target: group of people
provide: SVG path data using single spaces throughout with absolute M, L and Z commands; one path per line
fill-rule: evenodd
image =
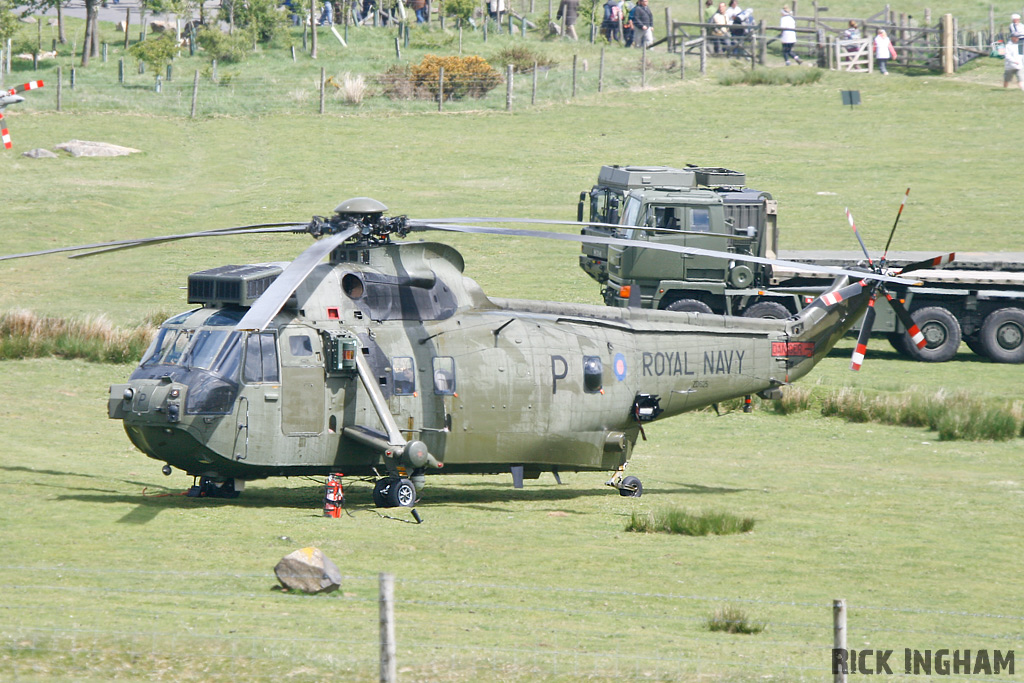
M 599 33 L 610 42 L 617 42 L 621 39 L 626 47 L 650 47 L 654 42 L 653 30 L 654 20 L 653 14 L 649 7 L 649 0 L 637 0 L 635 4 L 627 0 L 606 0 L 603 6 L 603 15 Z M 571 0 L 562 0 L 563 4 Z
M 1004 72 L 1003 87 L 1007 88 L 1012 81 L 1016 78 L 1019 89 L 1024 90 L 1024 56 L 1021 52 L 1024 47 L 1024 26 L 1021 22 L 1021 16 L 1015 13 L 1011 17 L 1011 21 L 1009 33 L 1010 41 L 1005 47 L 1004 58 Z
M 730 0 L 728 4 L 724 2 L 719 3 L 715 12 L 705 17 L 706 23 L 715 24 L 709 33 L 711 52 L 717 54 L 723 53 L 738 54 L 742 52 L 742 38 L 746 36 L 753 21 L 752 9 L 743 10 L 739 5 L 739 0 Z M 705 7 L 709 13 L 714 0 L 706 0 Z

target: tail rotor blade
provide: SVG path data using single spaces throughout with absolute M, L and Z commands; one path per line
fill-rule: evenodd
M 10 88 L 7 92 L 12 95 L 22 92 L 39 88 L 44 87 L 44 83 L 41 79 L 36 81 L 32 81 Z
M 851 213 L 847 207 L 846 214 L 849 224 L 855 235 L 869 264 L 873 267 L 874 265 L 869 253 L 855 224 Z
M 909 264 L 901 269 L 899 273 L 906 273 L 922 269 L 938 268 L 955 260 L 956 253 L 951 253 L 942 255 L 932 258 Z
M 888 302 L 905 328 L 907 333 L 917 348 L 923 348 L 926 344 L 926 340 L 920 330 L 907 310 L 899 300 L 886 291 L 885 295 Z
M 903 198 L 888 239 L 883 252 L 882 263 L 884 264 L 886 260 L 888 250 L 894 236 L 895 231 L 910 192 L 910 188 L 908 187 Z
M 8 149 L 12 149 L 12 142 L 10 137 L 9 132 L 5 124 L 0 123 L 0 141 L 2 141 L 4 148 Z M 0 122 L 4 118 L 2 113 L 0 113 Z
M 864 361 L 868 342 L 874 322 L 876 313 L 875 304 L 877 293 L 872 293 L 868 304 L 868 308 L 863 321 L 851 362 L 851 370 L 858 371 L 861 367 Z

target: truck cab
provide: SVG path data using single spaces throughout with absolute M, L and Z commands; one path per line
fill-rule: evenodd
M 684 169 L 667 167 L 603 166 L 597 184 L 588 192 L 581 193 L 577 216 L 581 221 L 588 206 L 591 224 L 584 227 L 582 233 L 699 248 L 721 252 L 773 257 L 777 248 L 776 203 L 768 193 L 744 187 L 746 175 L 729 169 L 691 166 Z M 630 246 L 584 245 L 579 266 L 601 285 L 606 304 L 625 307 L 630 295 L 639 291 L 642 307 L 733 314 L 733 302 L 749 305 L 760 299 L 755 288 L 767 286 L 772 276 L 770 267 L 737 262 L 716 256 L 682 255 Z M 727 297 L 727 290 L 751 290 L 746 298 Z

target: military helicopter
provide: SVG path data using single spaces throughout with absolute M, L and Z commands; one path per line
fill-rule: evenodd
M 809 373 L 865 311 L 886 282 L 913 283 L 875 269 L 845 270 L 776 261 L 770 263 L 836 274 L 832 288 L 788 321 L 488 297 L 476 282 L 465 276 L 463 257 L 443 243 L 396 241 L 414 231 L 435 230 L 637 245 L 636 240 L 469 225 L 470 221 L 562 223 L 521 219 L 414 219 L 386 216 L 387 207 L 374 199 L 356 198 L 341 203 L 330 217 L 314 216 L 309 223 L 264 224 L 0 256 L 0 260 L 77 250 L 74 258 L 188 238 L 269 232 L 306 232 L 318 240 L 292 262 L 225 266 L 193 273 L 188 279 L 188 302 L 200 306 L 166 320 L 128 382 L 109 387 L 108 415 L 122 421 L 129 439 L 142 453 L 198 478 L 192 494 L 234 497 L 248 480 L 277 476 L 340 474 L 375 478 L 373 500 L 378 507 L 413 507 L 428 473 L 511 473 L 515 487 L 545 472 L 613 471 L 608 484 L 624 496 L 641 496 L 642 482 L 624 472 L 645 423 L 746 395 L 779 396 L 781 387 Z M 707 250 L 643 242 L 647 246 L 685 254 Z
M 24 97 L 18 94 L 18 93 L 43 87 L 45 83 L 41 80 L 29 82 L 0 92 L 0 122 L 4 119 L 3 112 L 6 107 L 12 104 L 16 104 L 24 101 Z M 0 140 L 2 140 L 3 146 L 7 149 L 12 149 L 12 144 L 9 132 L 5 124 L 0 123 Z

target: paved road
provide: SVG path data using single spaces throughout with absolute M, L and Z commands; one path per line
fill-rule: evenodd
M 117 2 L 113 0 L 108 0 L 105 7 L 101 6 L 99 13 L 100 21 L 118 22 L 124 20 L 126 10 L 130 8 L 132 15 L 132 24 L 137 27 L 140 10 L 140 0 L 121 0 Z M 85 3 L 81 0 L 72 0 L 63 6 L 64 16 L 68 17 L 85 18 Z M 205 3 L 205 11 L 208 16 L 216 12 L 220 6 L 219 0 L 212 0 Z M 50 8 L 41 14 L 55 17 L 57 13 L 55 8 Z M 155 15 L 162 19 L 171 19 L 173 15 Z M 14 11 L 19 14 L 25 8 L 19 7 Z M 153 13 L 149 12 L 146 17 L 154 17 Z M 194 15 L 198 17 L 198 10 Z

